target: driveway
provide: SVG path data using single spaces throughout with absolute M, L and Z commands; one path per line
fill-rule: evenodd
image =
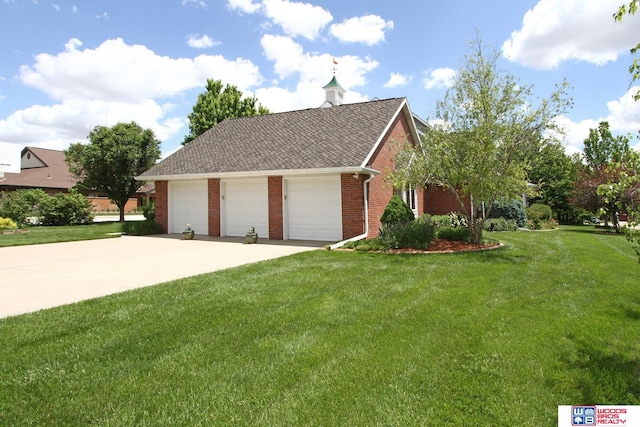
M 181 240 L 181 235 L 162 235 L 149 237 L 131 236 L 98 240 L 0 248 L 0 318 L 26 313 L 152 285 L 172 280 L 311 250 L 322 248 L 327 242 L 279 241 L 262 240 L 257 244 L 247 245 L 242 238 L 215 238 L 200 236 L 191 241 Z

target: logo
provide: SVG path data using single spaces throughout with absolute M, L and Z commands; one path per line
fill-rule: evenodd
M 596 406 L 572 406 L 571 411 L 572 420 L 571 425 L 574 426 L 596 426 Z

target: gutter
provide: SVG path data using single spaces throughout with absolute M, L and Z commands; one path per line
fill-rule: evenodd
M 371 174 L 369 178 L 363 182 L 364 207 L 364 211 L 365 231 L 363 234 L 338 242 L 330 246 L 328 250 L 334 250 L 339 248 L 349 242 L 356 241 L 364 239 L 368 236 L 369 232 L 369 227 L 368 202 L 368 195 L 367 188 L 368 184 L 376 175 Z

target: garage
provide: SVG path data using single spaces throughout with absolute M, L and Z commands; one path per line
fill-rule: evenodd
M 342 210 L 340 176 L 330 177 L 298 178 L 286 180 L 287 220 L 288 239 L 303 240 L 338 241 L 342 239 Z
M 170 223 L 169 233 L 181 233 L 189 223 L 196 234 L 208 235 L 208 199 L 207 180 L 200 181 L 179 181 L 171 182 L 169 186 L 170 200 Z
M 221 184 L 221 222 L 222 226 L 221 235 L 226 236 L 244 236 L 249 228 L 254 227 L 260 237 L 267 238 L 269 234 L 268 225 L 268 186 L 266 178 L 260 179 L 234 180 L 223 181 Z

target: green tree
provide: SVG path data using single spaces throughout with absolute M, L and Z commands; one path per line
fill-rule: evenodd
M 257 97 L 249 97 L 242 98 L 243 93 L 234 86 L 228 84 L 223 88 L 223 83 L 219 80 L 207 79 L 206 91 L 198 95 L 198 99 L 191 112 L 188 116 L 189 120 L 189 134 L 185 136 L 183 143 L 185 145 L 205 132 L 213 127 L 226 118 L 251 116 L 268 114 L 269 110 L 261 105 L 255 106 L 258 102 Z
M 152 166 L 160 157 L 159 142 L 151 129 L 144 129 L 134 122 L 117 124 L 112 127 L 96 126 L 88 137 L 90 144 L 77 143 L 72 145 L 65 151 L 66 161 L 72 174 L 80 180 L 78 187 L 85 191 L 94 191 L 105 194 L 118 208 L 120 212 L 120 221 L 124 221 L 124 211 L 125 205 L 129 198 L 135 195 L 137 190 L 142 183 L 133 179 Z
M 556 130 L 552 118 L 564 112 L 571 104 L 570 99 L 565 98 L 566 82 L 557 87 L 548 99 L 538 101 L 533 95 L 532 87 L 519 83 L 515 77 L 496 68 L 499 54 L 494 50 L 486 54 L 482 42 L 478 39 L 471 44 L 463 65 L 456 75 L 453 86 L 447 91 L 443 99 L 437 103 L 435 116 L 439 123 L 427 131 L 420 145 L 416 147 L 406 146 L 396 156 L 397 167 L 392 177 L 394 185 L 401 188 L 413 185 L 424 187 L 437 186 L 453 192 L 462 210 L 468 215 L 471 242 L 481 243 L 484 218 L 477 214 L 482 202 L 488 208 L 501 197 L 513 198 L 521 195 L 526 188 L 528 167 L 531 160 L 549 141 L 550 130 Z
M 632 170 L 635 164 L 633 151 L 629 146 L 630 136 L 614 135 L 610 131 L 608 122 L 604 121 L 599 123 L 598 128 L 589 130 L 589 137 L 584 140 L 584 146 L 583 163 L 576 176 L 575 191 L 575 204 L 591 212 L 598 212 L 604 215 L 605 223 L 611 220 L 615 229 L 619 230 L 616 212 L 624 211 L 623 206 L 631 206 L 622 199 L 626 191 L 609 193 L 600 187 L 605 186 L 617 185 L 619 180 L 624 178 L 625 171 L 630 165 Z M 620 198 L 613 197 L 616 193 Z
M 617 22 L 621 22 L 626 14 L 635 15 L 640 4 L 640 0 L 631 0 L 628 4 L 624 4 L 619 7 L 617 12 L 613 16 Z M 631 74 L 632 82 L 640 80 L 640 58 L 633 58 L 632 64 L 629 67 L 629 73 Z M 630 49 L 630 53 L 634 55 L 640 52 L 640 42 L 636 46 Z M 638 90 L 634 96 L 635 101 L 640 100 L 640 90 Z
M 575 168 L 573 159 L 565 153 L 564 145 L 557 143 L 550 143 L 542 147 L 538 156 L 533 157 L 528 177 L 530 182 L 536 184 L 537 188 L 534 196 L 530 198 L 531 203 L 541 203 L 550 206 L 556 218 L 562 222 L 574 222 L 576 214 L 570 201 L 574 191 L 575 177 Z

